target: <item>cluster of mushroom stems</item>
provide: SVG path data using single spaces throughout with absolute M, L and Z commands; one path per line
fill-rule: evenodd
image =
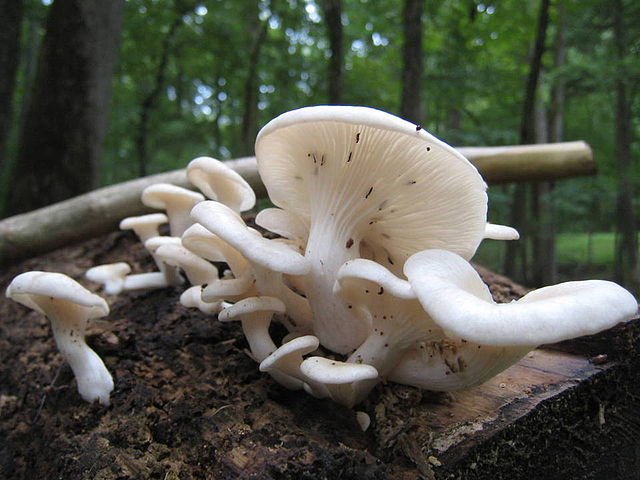
M 196 158 L 187 167 L 188 180 L 202 193 L 167 184 L 150 185 L 141 196 L 146 205 L 166 212 L 124 219 L 119 227 L 133 230 L 155 261 L 157 272 L 133 273 L 125 262 L 94 267 L 85 273 L 89 280 L 102 284 L 105 294 L 114 295 L 129 290 L 184 286 L 181 305 L 199 310 L 223 322 L 240 321 L 253 359 L 281 385 L 351 407 L 362 401 L 380 381 L 390 381 L 432 390 L 451 391 L 474 386 L 501 372 L 537 346 L 597 332 L 634 317 L 639 307 L 631 294 L 612 282 L 596 280 L 569 282 L 536 290 L 509 304 L 497 304 L 469 261 L 483 239 L 516 240 L 519 234 L 512 228 L 488 223 L 486 185 L 473 165 L 454 149 L 421 129 L 392 115 L 366 107 L 317 106 L 287 112 L 268 123 L 258 135 L 255 148 L 259 171 L 275 208 L 260 210 L 254 222 L 278 238 L 267 238 L 246 224 L 240 213 L 255 207 L 256 196 L 245 180 L 220 161 L 207 157 Z M 83 399 L 108 404 L 114 382 L 98 356 L 84 342 L 84 329 L 89 318 L 108 314 L 107 302 L 61 274 L 30 271 L 15 278 L 6 295 L 50 317 L 58 346 L 74 371 Z M 271 322 L 278 321 L 289 331 L 280 342 L 272 338 Z M 159 226 L 169 222 L 169 236 L 159 235 Z M 61 293 L 62 283 L 69 284 L 74 293 Z M 58 297 L 42 286 L 48 283 L 57 290 Z

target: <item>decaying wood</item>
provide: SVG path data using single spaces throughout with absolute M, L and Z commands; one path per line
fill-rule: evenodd
M 154 175 L 102 188 L 89 193 L 24 214 L 19 215 L 0 221 L 0 265 L 5 265 L 115 230 L 122 218 L 151 212 L 140 201 L 141 192 L 149 185 L 164 182 L 186 187 L 190 186 L 186 178 L 185 169 Z M 255 158 L 242 158 L 228 161 L 228 165 L 242 175 L 251 184 L 258 195 L 264 194 L 255 166 Z
M 488 479 L 493 480 L 637 478 L 640 454 L 640 321 L 635 321 L 591 337 L 534 351 L 485 385 L 452 394 L 438 394 L 392 383 L 380 384 L 357 409 L 369 415 L 372 425 L 362 433 L 353 410 L 279 386 L 246 354 L 247 344 L 239 322 L 224 323 L 178 304 L 181 288 L 109 296 L 110 316 L 90 326 L 88 341 L 113 375 L 116 384 L 108 409 L 81 400 L 72 372 L 57 350 L 47 319 L 11 301 L 0 303 L 0 478 L 98 478 L 104 480 L 127 478 L 191 478 L 289 480 L 324 478 L 351 480 Z M 145 272 L 155 267 L 152 259 L 130 232 L 115 232 L 0 270 L 0 292 L 18 272 L 34 269 L 64 272 L 93 288 L 83 277 L 85 269 L 96 264 L 125 261 Z M 497 301 L 507 302 L 522 295 L 524 288 L 486 270 L 479 270 Z
M 584 141 L 545 144 L 495 147 L 470 147 L 458 149 L 479 169 L 486 181 L 490 184 L 531 181 L 550 181 L 579 176 L 594 175 L 597 170 L 590 147 Z
M 145 187 L 153 183 L 166 182 L 188 187 L 184 169 L 171 172 L 147 177 L 107 187 L 25 214 L 0 221 L 0 265 L 4 265 L 114 230 L 122 218 L 145 213 L 149 210 L 140 203 L 140 194 Z M 569 142 L 556 144 L 500 147 L 475 147 L 458 149 L 476 165 L 488 183 L 531 180 L 548 180 L 595 173 L 596 169 L 591 150 L 585 142 Z M 247 157 L 227 162 L 229 166 L 242 175 L 254 189 L 258 197 L 265 195 L 265 189 L 258 174 L 255 158 Z

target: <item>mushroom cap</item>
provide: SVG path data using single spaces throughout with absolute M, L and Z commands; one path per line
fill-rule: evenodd
M 284 314 L 286 310 L 285 304 L 278 298 L 266 296 L 259 297 L 250 297 L 239 301 L 223 310 L 218 317 L 219 321 L 226 322 L 234 320 L 246 315 L 259 312 L 277 313 Z
M 314 381 L 328 385 L 338 385 L 367 380 L 373 380 L 378 378 L 378 372 L 375 367 L 368 365 L 343 362 L 322 357 L 315 356 L 305 359 L 301 364 L 300 369 L 302 373 Z
M 195 254 L 205 259 L 216 262 L 225 262 L 226 259 L 220 248 L 224 242 L 219 238 L 201 225 L 196 223 L 188 228 L 182 235 L 182 245 Z
M 46 314 L 38 303 L 38 297 L 45 297 L 49 299 L 57 299 L 81 306 L 87 310 L 88 318 L 96 318 L 108 315 L 109 311 L 108 305 L 104 299 L 88 290 L 71 278 L 61 273 L 37 271 L 31 271 L 20 274 L 13 279 L 6 291 L 7 297 L 42 314 Z
M 287 239 L 296 240 L 305 245 L 309 232 L 309 225 L 302 219 L 291 212 L 276 208 L 267 208 L 259 211 L 255 218 L 255 222 L 258 226 L 277 234 Z
M 415 299 L 416 296 L 409 282 L 397 277 L 386 268 L 378 263 L 365 259 L 355 259 L 344 263 L 341 267 L 338 272 L 336 281 L 334 285 L 334 293 L 339 294 L 343 289 L 343 284 L 348 284 L 350 280 L 354 283 L 363 285 L 367 282 L 375 286 L 374 291 L 378 290 L 380 296 L 383 292 L 387 292 L 397 298 L 404 299 Z M 381 290 L 377 289 L 382 286 Z
M 220 202 L 210 201 L 204 201 L 195 206 L 190 215 L 208 230 L 215 234 L 242 254 L 248 260 L 252 263 L 274 271 L 294 275 L 303 275 L 309 272 L 309 263 L 303 256 L 293 250 L 287 245 L 264 238 L 257 232 L 249 228 L 237 213 Z
M 89 269 L 85 273 L 85 277 L 89 280 L 98 283 L 103 283 L 109 280 L 119 278 L 123 278 L 131 272 L 131 268 L 126 262 L 117 262 L 119 263 L 106 264 L 93 267 Z
M 195 204 L 205 199 L 202 194 L 185 188 L 170 184 L 164 183 L 157 183 L 149 186 L 145 188 L 141 196 L 142 203 L 150 207 L 160 209 L 166 209 L 170 203 L 185 204 Z
M 122 290 L 125 278 L 131 271 L 131 267 L 125 261 L 116 263 L 101 265 L 88 269 L 85 273 L 85 277 L 89 280 L 98 283 L 103 284 L 105 293 L 112 295 L 120 293 Z
M 312 222 L 329 215 L 342 225 L 356 225 L 367 245 L 393 259 L 397 265 L 414 253 L 429 248 L 446 248 L 468 259 L 472 256 L 484 236 L 487 208 L 486 185 L 474 166 L 453 148 L 412 124 L 392 115 L 372 108 L 345 106 L 314 106 L 287 112 L 272 120 L 259 132 L 256 142 L 256 156 L 260 175 L 274 204 Z
M 596 333 L 632 318 L 638 313 L 638 303 L 628 291 L 613 282 L 594 280 L 568 282 L 534 290 L 517 301 L 497 305 L 493 300 L 487 286 L 483 283 L 478 274 L 468 262 L 451 252 L 443 250 L 427 250 L 414 255 L 405 264 L 404 271 L 426 313 L 450 335 L 483 345 L 504 346 L 535 346 Z
M 236 172 L 217 159 L 203 156 L 195 159 L 190 162 L 187 167 L 187 177 L 191 183 L 206 195 L 209 199 L 216 200 L 228 206 L 235 211 L 239 212 L 249 210 L 255 206 L 256 199 L 255 194 L 249 184 Z
M 319 344 L 318 338 L 312 335 L 303 335 L 287 342 L 282 345 L 274 352 L 262 361 L 259 368 L 263 372 L 268 372 L 274 369 L 278 369 L 280 363 L 293 356 L 301 358 L 302 356 L 312 352 L 318 348 Z
M 120 222 L 119 227 L 121 230 L 134 229 L 140 226 L 158 226 L 168 222 L 168 218 L 165 214 L 161 213 L 155 213 L 151 214 L 131 217 L 127 217 Z
M 181 245 L 182 241 L 180 237 L 162 236 L 156 236 L 148 239 L 144 242 L 145 247 L 149 252 L 153 253 L 160 247 L 166 245 Z

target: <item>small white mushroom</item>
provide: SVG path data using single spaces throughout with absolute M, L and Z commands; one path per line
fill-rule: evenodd
M 314 356 L 304 360 L 300 366 L 300 371 L 309 379 L 326 387 L 331 399 L 350 408 L 365 397 L 353 387 L 368 381 L 376 382 L 379 376 L 377 369 L 370 365 L 344 362 L 318 356 Z
M 146 242 L 150 238 L 159 236 L 159 226 L 168 222 L 168 218 L 165 214 L 159 213 L 151 214 L 126 218 L 121 221 L 119 227 L 122 230 L 133 230 L 142 243 Z
M 201 225 L 196 223 L 187 229 L 182 237 L 182 245 L 202 258 L 216 262 L 225 262 L 229 265 L 231 275 L 218 279 L 212 280 L 202 292 L 203 300 L 207 302 L 215 302 L 221 300 L 235 301 L 248 296 L 254 296 L 258 293 L 253 288 L 254 281 L 249 264 L 241 254 L 227 243 Z
M 201 295 L 202 290 L 202 286 L 197 285 L 189 288 L 182 293 L 180 297 L 180 303 L 187 308 L 196 308 L 205 314 L 210 315 L 217 314 L 225 308 L 231 305 L 221 301 L 217 301 L 212 303 L 204 302 Z
M 166 210 L 169 221 L 171 236 L 177 237 L 181 236 L 184 232 L 193 222 L 190 217 L 189 213 L 195 204 L 204 200 L 204 195 L 184 188 L 169 184 L 163 183 L 151 185 L 143 190 L 141 197 L 142 203 L 153 208 Z
M 260 371 L 273 374 L 279 372 L 291 377 L 296 378 L 305 383 L 305 389 L 311 394 L 317 398 L 323 398 L 329 395 L 325 386 L 308 378 L 301 372 L 300 367 L 304 356 L 318 349 L 319 343 L 317 337 L 310 335 L 305 335 L 293 339 L 285 343 L 263 360 L 260 364 Z
M 259 295 L 280 298 L 286 306 L 287 316 L 291 321 L 287 326 L 290 330 L 307 331 L 311 321 L 311 312 L 307 300 L 287 286 L 282 275 L 300 276 L 309 272 L 309 263 L 302 255 L 282 243 L 264 238 L 256 231 L 248 227 L 237 213 L 219 202 L 205 201 L 195 206 L 191 213 L 194 219 L 242 255 L 250 264 L 252 280 Z M 202 293 L 205 301 L 215 299 L 210 296 L 210 286 Z M 241 278 L 234 271 L 235 278 Z
M 275 297 L 262 296 L 260 297 L 252 297 L 246 298 L 223 310 L 219 315 L 218 319 L 222 322 L 226 322 L 234 320 L 241 320 L 243 331 L 248 342 L 252 353 L 258 363 L 262 361 L 277 349 L 269 333 L 269 326 L 274 313 L 284 314 L 286 310 L 284 303 Z
M 88 291 L 78 283 L 64 274 L 35 271 L 20 274 L 13 279 L 6 292 L 7 297 L 44 315 L 50 319 L 55 340 L 59 350 L 73 370 L 81 397 L 88 402 L 98 401 L 105 406 L 109 404 L 109 396 L 114 387 L 113 380 L 100 357 L 85 343 L 85 330 L 90 319 L 106 316 L 110 310 L 104 299 Z
M 270 336 L 269 326 L 274 313 L 284 314 L 286 310 L 284 303 L 277 298 L 265 296 L 246 298 L 226 308 L 219 314 L 218 319 L 222 322 L 241 320 L 242 328 L 255 361 L 259 363 L 276 351 L 277 347 Z M 287 388 L 294 390 L 303 389 L 303 383 L 297 379 L 278 371 L 269 372 L 274 379 Z
M 255 206 L 256 199 L 255 194 L 248 183 L 238 173 L 231 169 L 222 162 L 216 159 L 209 157 L 198 157 L 190 162 L 187 167 L 187 177 L 191 183 L 206 195 L 209 199 L 218 201 L 226 205 L 234 211 L 239 212 L 249 210 Z
M 119 262 L 120 263 L 106 264 L 91 268 L 85 272 L 85 277 L 89 280 L 103 285 L 104 291 L 107 295 L 116 295 L 122 292 L 126 276 L 131 272 L 131 268 L 127 263 Z

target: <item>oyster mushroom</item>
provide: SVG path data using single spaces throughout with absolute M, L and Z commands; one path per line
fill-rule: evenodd
M 121 230 L 133 230 L 142 243 L 146 242 L 151 237 L 159 236 L 159 226 L 168 222 L 168 218 L 165 214 L 159 213 L 145 215 L 125 218 L 120 222 L 119 226 Z
M 434 322 L 424 310 L 409 282 L 397 277 L 383 266 L 364 259 L 356 259 L 345 264 L 339 271 L 335 291 L 358 313 L 370 321 L 372 328 L 369 337 L 348 357 L 348 362 L 373 365 L 378 371 L 381 378 L 432 390 L 455 390 L 479 384 L 513 364 L 534 347 L 508 346 L 498 347 L 481 345 L 465 340 L 448 337 L 440 326 Z M 353 384 L 353 397 L 356 403 L 365 398 L 368 393 L 377 383 L 378 379 Z
M 249 228 L 237 213 L 219 202 L 205 201 L 195 206 L 191 213 L 195 220 L 242 255 L 250 265 L 250 274 L 256 290 L 260 296 L 270 296 L 280 298 L 286 306 L 287 315 L 286 320 L 288 330 L 307 331 L 311 321 L 311 313 L 307 300 L 292 290 L 285 282 L 285 275 L 300 276 L 307 274 L 310 265 L 303 256 L 282 243 L 264 238 L 257 232 Z M 213 289 L 215 285 L 209 285 L 203 293 L 203 298 L 206 302 L 220 297 L 219 291 Z M 220 286 L 231 280 L 222 280 L 216 283 Z
M 275 313 L 284 314 L 287 309 L 281 300 L 273 297 L 264 296 L 246 298 L 226 308 L 219 314 L 218 318 L 222 323 L 234 320 L 241 320 L 242 328 L 255 361 L 259 363 L 278 350 L 269 333 L 269 327 L 272 317 Z M 284 372 L 275 370 L 269 372 L 277 382 L 292 390 L 298 390 L 303 388 L 303 383 L 299 380 L 288 375 Z
M 159 183 L 146 187 L 141 196 L 142 203 L 153 208 L 166 210 L 168 216 L 171 236 L 178 237 L 193 223 L 189 215 L 190 211 L 195 204 L 204 200 L 204 196 L 199 193 L 180 187 L 171 184 Z
M 112 377 L 99 356 L 85 343 L 85 331 L 89 320 L 109 315 L 109 308 L 105 300 L 87 290 L 74 280 L 64 274 L 38 271 L 31 271 L 19 275 L 13 279 L 6 292 L 7 297 L 50 318 L 55 341 L 59 350 L 74 372 L 79 392 L 82 398 L 89 402 L 99 401 L 102 405 L 109 405 L 109 396 L 114 387 Z
M 131 267 L 126 262 L 119 262 L 117 263 L 100 265 L 89 269 L 85 272 L 85 277 L 89 280 L 103 285 L 104 291 L 107 295 L 116 295 L 122 292 L 124 288 L 124 283 L 127 276 L 131 271 Z
M 198 157 L 189 163 L 186 170 L 188 180 L 210 199 L 218 201 L 226 205 L 234 211 L 239 212 L 249 210 L 255 206 L 256 199 L 255 194 L 249 184 L 236 172 L 220 161 L 210 157 Z
M 427 250 L 413 255 L 404 266 L 405 274 L 424 310 L 449 336 L 461 338 L 484 345 L 501 346 L 534 346 L 597 333 L 634 317 L 638 311 L 638 303 L 628 291 L 613 282 L 597 280 L 567 282 L 534 290 L 517 301 L 500 305 L 493 301 L 487 287 L 470 264 L 455 253 L 443 250 Z
M 259 132 L 256 144 L 256 155 L 259 171 L 273 204 L 310 226 L 304 254 L 310 265 L 306 293 L 313 312 L 313 331 L 323 346 L 345 355 L 359 346 L 369 335 L 368 324 L 348 310 L 345 303 L 334 298 L 332 289 L 338 270 L 346 261 L 361 257 L 372 259 L 399 275 L 407 258 L 418 251 L 430 248 L 446 248 L 469 260 L 485 235 L 487 206 L 486 185 L 473 165 L 454 149 L 412 124 L 392 115 L 367 107 L 318 106 L 304 108 L 283 114 L 270 122 Z

